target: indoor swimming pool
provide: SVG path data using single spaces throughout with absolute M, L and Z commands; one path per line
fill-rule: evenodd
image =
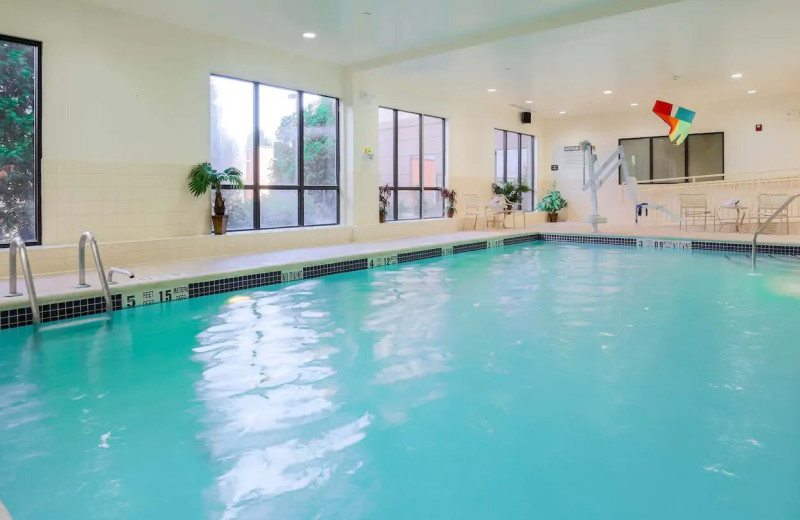
M 36 340 L 30 326 L 0 331 L 0 497 L 16 520 L 61 519 L 330 519 L 334 520 L 477 519 L 791 519 L 800 511 L 800 358 L 798 336 L 800 285 L 796 264 L 764 258 L 759 276 L 750 275 L 747 257 L 714 253 L 537 242 L 115 312 L 111 326 L 89 324 L 43 331 Z

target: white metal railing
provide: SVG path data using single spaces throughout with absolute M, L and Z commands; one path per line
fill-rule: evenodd
M 800 198 L 800 193 L 790 196 L 779 208 L 777 208 L 774 212 L 754 233 L 752 241 L 751 261 L 753 272 L 756 268 L 757 248 L 757 240 L 760 233 L 780 214 L 788 208 L 795 199 Z
M 661 205 L 676 215 L 680 213 L 680 194 L 700 193 L 706 195 L 709 209 L 713 210 L 732 200 L 740 200 L 740 205 L 749 208 L 749 220 L 757 220 L 758 194 L 793 193 L 800 192 L 800 168 L 791 169 L 725 174 L 725 180 L 719 180 L 720 174 L 712 174 L 685 178 L 638 181 L 638 189 L 643 200 L 653 205 Z M 660 212 L 651 212 L 649 218 L 642 221 L 646 225 L 663 225 L 669 223 L 665 215 Z M 800 221 L 800 203 L 788 206 L 789 221 Z M 633 205 L 628 194 L 627 187 L 623 184 L 620 188 L 622 204 Z
M 9 249 L 9 292 L 5 297 L 17 297 L 23 295 L 17 291 L 17 251 L 21 259 L 23 272 L 32 313 L 33 324 L 38 326 L 41 322 L 38 301 L 28 255 L 24 240 L 18 236 L 10 242 Z

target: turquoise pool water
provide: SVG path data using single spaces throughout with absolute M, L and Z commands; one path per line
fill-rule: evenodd
M 51 519 L 535 519 L 795 519 L 800 517 L 800 274 L 793 265 L 763 261 L 763 276 L 748 276 L 747 259 L 716 254 L 540 243 L 467 254 L 114 313 L 113 327 L 83 326 L 44 332 L 40 346 L 31 344 L 31 328 L 0 332 L 0 496 L 16 520 Z

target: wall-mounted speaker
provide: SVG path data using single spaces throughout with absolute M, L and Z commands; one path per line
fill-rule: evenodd
M 524 124 L 531 124 L 532 122 L 532 113 L 527 111 L 521 113 L 521 122 Z

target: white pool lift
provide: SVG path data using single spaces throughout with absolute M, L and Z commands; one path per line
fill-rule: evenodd
M 630 199 L 634 201 L 636 209 L 635 218 L 636 224 L 642 211 L 657 210 L 665 214 L 672 220 L 682 220 L 662 205 L 650 204 L 642 200 L 642 194 L 638 187 L 638 180 L 634 177 L 630 176 L 625 155 L 624 147 L 620 145 L 600 167 L 596 168 L 597 158 L 592 145 L 587 139 L 579 143 L 583 154 L 583 164 L 586 181 L 582 191 L 591 190 L 592 202 L 592 214 L 585 218 L 584 222 L 592 224 L 592 233 L 599 233 L 598 224 L 607 222 L 606 218 L 599 215 L 597 192 L 613 173 L 621 169 Z

